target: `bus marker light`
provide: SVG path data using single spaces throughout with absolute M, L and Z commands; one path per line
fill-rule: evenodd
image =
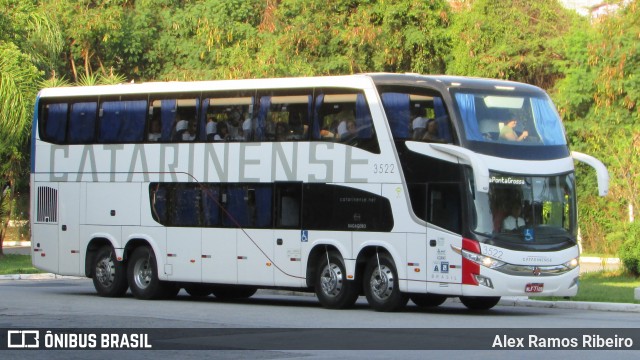
M 419 273 L 421 271 L 420 268 L 414 268 L 414 272 Z
M 269 267 L 273 264 L 271 262 L 267 262 L 266 265 L 267 266 Z
M 121 261 L 124 259 L 121 257 L 117 257 L 117 261 Z
M 195 259 L 191 259 L 190 261 L 191 263 L 195 263 L 196 262 Z
M 348 280 L 349 279 L 353 279 L 353 275 L 347 275 Z
M 45 257 L 46 255 L 43 251 L 41 254 L 41 257 Z

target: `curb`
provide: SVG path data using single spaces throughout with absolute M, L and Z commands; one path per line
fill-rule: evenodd
M 547 308 L 583 310 L 607 311 L 614 312 L 625 312 L 640 313 L 640 304 L 620 303 L 589 302 L 573 301 L 552 301 L 532 300 L 525 297 L 503 297 L 500 301 L 498 305 L 520 307 Z
M 0 281 L 3 280 L 46 280 L 67 279 L 73 280 L 86 279 L 83 277 L 69 276 L 65 276 L 48 273 L 40 273 L 38 274 L 18 274 L 0 275 Z

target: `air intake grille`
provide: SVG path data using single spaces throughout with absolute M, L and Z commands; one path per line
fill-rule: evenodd
M 40 186 L 37 190 L 37 222 L 53 223 L 57 222 L 57 213 L 58 199 L 57 190 L 53 188 L 44 186 Z

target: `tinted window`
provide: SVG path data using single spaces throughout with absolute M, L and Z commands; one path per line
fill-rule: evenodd
M 144 100 L 127 100 L 123 101 L 106 101 L 101 104 L 100 115 L 100 131 L 98 141 L 108 143 L 142 142 L 144 137 L 147 109 L 147 102 Z
M 390 203 L 386 198 L 364 191 L 336 185 L 318 184 L 306 184 L 303 188 L 303 228 L 311 230 L 363 231 L 391 231 L 394 223 Z

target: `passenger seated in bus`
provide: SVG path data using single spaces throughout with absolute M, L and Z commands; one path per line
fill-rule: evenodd
M 188 132 L 188 130 L 189 124 L 187 120 L 178 120 L 176 124 L 175 132 L 173 138 L 174 141 L 183 141 L 183 135 Z
M 217 125 L 213 118 L 214 117 L 209 117 L 205 128 L 207 141 L 213 141 L 215 136 L 217 132 Z
M 252 140 L 252 119 L 249 115 L 245 115 L 245 119 L 242 124 L 242 130 L 243 140 L 248 141 Z
M 161 126 L 159 121 L 154 120 L 151 123 L 150 129 L 148 135 L 148 140 L 151 141 L 156 142 L 160 140 L 161 138 Z
M 413 132 L 412 139 L 415 140 L 421 140 L 425 134 L 427 125 L 428 119 L 422 116 L 424 114 L 424 110 L 420 109 L 417 113 L 417 118 L 416 116 L 412 122 L 411 128 Z
M 511 207 L 509 215 L 503 220 L 502 227 L 502 231 L 509 231 L 516 230 L 526 224 L 524 219 L 521 215 L 522 211 L 522 206 L 518 203 L 514 203 Z
M 345 125 L 342 129 L 339 125 L 339 140 L 342 142 L 349 142 L 354 140 L 357 136 L 357 129 L 356 124 L 354 120 L 347 120 L 349 121 L 345 121 Z
M 439 137 L 438 124 L 435 119 L 429 119 L 427 122 L 426 127 L 426 131 L 422 137 L 422 141 L 443 143 L 446 141 L 445 140 Z
M 499 137 L 501 140 L 516 141 L 522 141 L 528 137 L 528 131 L 524 131 L 518 136 L 514 129 L 517 124 L 517 120 L 514 118 L 512 118 L 504 125 L 500 131 Z
M 276 125 L 276 140 L 279 141 L 283 141 L 290 140 L 290 135 L 291 135 L 287 124 L 283 122 L 278 122 Z
M 217 125 L 217 132 L 214 136 L 214 141 L 226 141 L 230 140 L 230 137 L 228 132 L 228 128 L 226 123 L 223 122 Z

